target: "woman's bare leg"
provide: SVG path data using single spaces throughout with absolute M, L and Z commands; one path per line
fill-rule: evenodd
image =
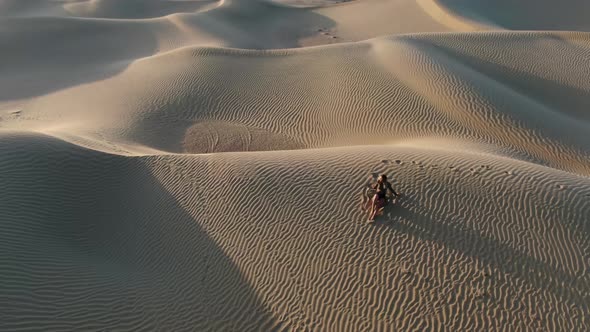
M 376 206 L 375 206 L 372 211 L 371 218 L 371 220 L 375 220 L 376 217 L 380 214 L 381 208 L 379 208 Z
M 370 194 L 368 190 L 365 190 L 365 192 L 363 196 L 363 203 L 362 207 L 364 211 L 365 211 L 369 210 L 372 203 L 372 201 L 373 197 Z
M 370 208 L 371 200 L 371 199 L 366 200 L 368 201 L 363 202 L 363 207 L 362 205 L 363 210 L 368 210 Z
M 369 214 L 369 220 L 374 220 L 375 216 L 377 210 L 375 197 L 373 197 L 370 202 L 371 204 Z

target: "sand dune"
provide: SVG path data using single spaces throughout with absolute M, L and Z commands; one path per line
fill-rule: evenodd
M 254 153 L 152 156 L 130 158 L 84 150 L 47 137 L 5 133 L 2 143 L 2 208 L 5 216 L 3 238 L 3 274 L 4 311 L 10 319 L 3 320 L 3 330 L 41 326 L 57 329 L 81 327 L 95 329 L 112 327 L 154 329 L 263 329 L 284 327 L 306 329 L 349 329 L 353 327 L 417 329 L 443 325 L 459 329 L 564 328 L 581 329 L 586 325 L 588 220 L 590 216 L 589 179 L 536 165 L 488 155 L 393 147 L 369 147 Z M 407 197 L 402 205 L 387 212 L 390 221 L 367 227 L 357 203 L 363 187 L 372 176 L 366 171 L 395 173 L 395 184 Z M 243 189 L 235 191 L 218 190 L 222 181 Z M 22 190 L 33 185 L 36 191 Z
M 285 330 L 590 330 L 590 301 L 590 113 L 590 42 L 582 1 L 572 1 L 566 9 L 546 1 L 533 2 L 366 0 L 339 3 L 331 0 L 122 1 L 106 0 L 78 1 L 0 0 L 0 227 L 0 330 L 214 330 L 218 331 Z M 396 189 L 405 195 L 373 224 L 366 224 L 366 187 L 381 173 L 389 174 Z M 524 29 L 578 31 L 508 31 Z
M 589 86 L 585 79 L 590 73 L 567 66 L 569 62 L 580 63 L 590 51 L 590 40 L 585 33 L 528 33 L 502 32 L 497 33 L 455 34 L 381 38 L 366 42 L 321 48 L 272 51 L 258 51 L 206 48 L 186 48 L 135 62 L 119 75 L 96 83 L 83 85 L 33 99 L 23 105 L 17 121 L 6 121 L 4 127 L 16 129 L 24 127 L 57 134 L 81 132 L 82 136 L 109 141 L 121 140 L 168 152 L 218 152 L 214 146 L 209 146 L 217 132 L 223 132 L 224 151 L 270 150 L 254 142 L 244 142 L 237 129 L 241 126 L 246 133 L 265 132 L 269 139 L 304 148 L 400 143 L 417 138 L 443 138 L 482 144 L 509 156 L 587 175 L 590 171 L 587 161 L 590 142 L 586 139 L 589 128 L 587 114 Z M 188 142 L 186 136 L 196 130 L 204 136 Z M 483 45 L 495 45 L 491 50 Z
M 37 16 L 64 16 L 87 17 L 103 18 L 136 19 L 158 17 L 183 12 L 195 12 L 207 7 L 212 3 L 216 2 L 212 0 L 127 0 L 123 1 L 119 0 L 65 0 L 61 1 L 41 0 L 3 0 L 0 4 L 0 16 L 26 17 Z
M 559 2 L 543 0 L 521 0 L 517 1 L 501 0 L 480 0 L 476 1 L 464 0 L 435 0 L 441 5 L 457 15 L 461 15 L 469 20 L 491 24 L 507 29 L 520 30 L 563 30 L 590 31 L 590 23 L 587 18 L 590 13 L 590 3 L 586 1 L 572 0 L 559 1 Z
M 205 8 L 209 8 L 211 4 L 214 4 L 218 1 L 210 0 L 160 1 L 156 0 L 128 0 L 123 3 L 119 0 L 89 0 L 65 4 L 63 8 L 71 15 L 79 17 L 120 18 L 128 18 L 133 19 L 157 17 L 183 12 L 195 12 Z

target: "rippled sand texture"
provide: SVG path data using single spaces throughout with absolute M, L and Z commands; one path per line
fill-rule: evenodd
M 277 330 L 373 331 L 378 330 L 590 330 L 590 36 L 585 2 L 569 0 L 567 9 L 548 2 L 485 1 L 379 0 L 184 1 L 94 0 L 88 1 L 0 0 L 0 331 L 31 330 L 262 331 Z M 385 172 L 403 197 L 398 205 L 387 207 L 374 224 L 366 224 L 365 187 Z M 510 17 L 499 15 L 513 7 Z

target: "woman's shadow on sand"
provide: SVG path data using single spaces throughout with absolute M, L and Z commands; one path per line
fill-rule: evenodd
M 459 224 L 452 224 L 445 220 L 441 220 L 435 216 L 435 212 L 419 205 L 417 201 L 411 196 L 404 196 L 397 204 L 385 206 L 383 215 L 377 218 L 375 226 L 390 229 L 397 232 L 409 235 L 418 240 L 436 242 L 442 244 L 449 249 L 454 250 L 523 281 L 538 289 L 542 289 L 549 292 L 566 303 L 582 307 L 586 306 L 589 300 L 585 281 L 560 269 L 500 242 L 495 239 L 483 236 L 476 230 L 463 227 Z

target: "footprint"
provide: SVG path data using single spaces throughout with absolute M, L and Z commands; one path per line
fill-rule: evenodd
M 384 160 L 386 159 L 380 161 L 385 164 L 389 163 L 389 160 Z
M 515 175 L 515 172 L 511 171 L 505 171 L 504 173 L 508 175 Z
M 482 277 L 486 278 L 491 277 L 491 272 L 487 270 L 481 270 L 480 272 L 482 276 Z
M 395 160 L 395 163 L 399 165 L 403 164 L 404 163 L 400 160 Z
M 564 185 L 557 185 L 558 189 L 562 190 L 566 188 L 566 186 Z
M 403 265 L 401 268 L 402 275 L 403 274 L 412 274 L 412 271 L 410 267 L 406 265 Z

